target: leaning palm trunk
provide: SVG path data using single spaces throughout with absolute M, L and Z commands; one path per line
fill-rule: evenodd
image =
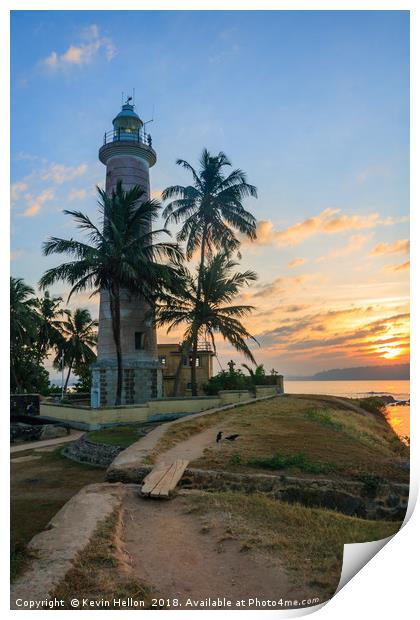
M 69 367 L 63 391 L 64 395 L 67 391 L 68 384 L 70 377 L 72 368 L 74 360 L 74 357 L 72 357 L 70 361 Z
M 122 376 L 123 372 L 122 363 L 121 336 L 120 304 L 119 287 L 113 287 L 110 291 L 110 307 L 112 322 L 113 335 L 116 348 L 117 362 L 117 385 L 115 405 L 121 405 L 122 395 Z

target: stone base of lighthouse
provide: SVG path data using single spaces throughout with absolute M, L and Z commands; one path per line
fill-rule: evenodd
M 160 362 L 142 360 L 138 361 L 123 361 L 122 395 L 121 404 L 126 405 L 140 404 L 150 400 L 163 397 L 163 371 Z M 91 367 L 92 376 L 91 403 L 92 408 L 103 407 L 111 407 L 115 406 L 117 383 L 117 368 L 115 363 L 102 361 L 95 364 Z

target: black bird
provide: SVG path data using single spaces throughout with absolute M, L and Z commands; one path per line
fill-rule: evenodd
M 230 441 L 234 441 L 241 435 L 237 434 L 234 434 L 230 435 L 224 438 L 226 440 Z
M 219 431 L 216 437 L 216 442 L 219 443 L 222 438 L 222 433 L 223 432 Z

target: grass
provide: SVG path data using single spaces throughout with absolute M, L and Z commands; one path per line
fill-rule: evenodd
M 335 591 L 340 578 L 342 564 L 343 544 L 350 543 L 372 541 L 387 537 L 397 532 L 402 524 L 394 522 L 372 521 L 350 517 L 328 510 L 280 502 L 259 494 L 248 495 L 237 492 L 216 492 L 189 496 L 191 511 L 210 516 L 224 523 L 226 533 L 241 541 L 243 551 L 256 551 L 276 557 L 283 563 L 292 581 L 309 590 L 310 595 L 319 596 L 325 600 L 331 597 Z
M 202 457 L 192 463 L 192 467 L 248 473 L 257 472 L 263 467 L 281 471 L 285 473 L 316 476 L 328 472 L 329 477 L 352 478 L 356 479 L 363 475 L 377 476 L 398 482 L 408 482 L 408 472 L 399 466 L 400 457 L 408 458 L 408 449 L 399 439 L 384 418 L 376 418 L 346 409 L 344 404 L 337 408 L 327 400 L 323 402 L 321 396 L 316 399 L 286 396 L 199 418 L 171 426 L 155 448 L 154 457 L 177 443 L 210 426 L 227 434 L 239 433 L 239 438 L 234 442 L 221 442 L 206 449 Z
M 141 432 L 142 428 L 141 426 L 118 426 L 116 427 L 91 432 L 87 433 L 86 438 L 88 441 L 126 448 L 138 440 L 142 434 Z
M 118 535 L 120 510 L 116 509 L 111 516 L 101 522 L 98 526 L 88 545 L 78 555 L 75 559 L 72 567 L 61 582 L 49 596 L 53 597 L 65 600 L 64 609 L 71 609 L 70 600 L 76 598 L 80 601 L 85 598 L 92 603 L 92 610 L 96 600 L 104 609 L 115 609 L 114 600 L 131 598 L 136 601 L 144 601 L 144 609 L 150 608 L 151 602 L 151 592 L 149 588 L 130 576 L 129 570 L 125 570 L 123 557 L 119 548 Z M 128 606 L 123 609 L 139 609 L 139 607 L 132 607 Z M 109 603 L 103 606 L 103 602 Z
M 51 452 L 38 452 L 30 451 L 13 454 L 11 458 L 30 455 L 42 456 L 38 460 L 16 463 L 11 463 L 11 576 L 14 580 L 24 569 L 29 559 L 26 550 L 26 545 L 34 535 L 44 530 L 50 520 L 64 504 L 84 486 L 92 483 L 104 481 L 104 472 L 98 468 L 80 464 L 71 461 L 62 456 L 61 447 Z

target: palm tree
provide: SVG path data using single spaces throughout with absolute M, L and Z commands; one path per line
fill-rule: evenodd
M 243 363 L 242 366 L 243 367 L 247 369 L 251 378 L 252 383 L 258 385 L 259 381 L 263 381 L 265 376 L 265 372 L 264 365 L 260 364 L 256 366 L 255 370 L 247 364 Z
M 186 160 L 178 159 L 176 163 L 189 171 L 193 178 L 193 185 L 187 186 L 174 185 L 166 188 L 162 194 L 163 200 L 171 200 L 164 210 L 165 224 L 184 222 L 177 236 L 178 242 L 186 242 L 186 256 L 190 260 L 196 250 L 200 249 L 198 288 L 199 295 L 201 288 L 201 274 L 203 270 L 206 254 L 210 256 L 213 250 L 231 251 L 238 248 L 239 242 L 235 235 L 235 230 L 252 239 L 256 239 L 256 221 L 253 215 L 244 209 L 242 202 L 246 196 L 258 197 L 256 187 L 247 183 L 246 176 L 242 170 L 235 169 L 226 176 L 224 170 L 232 165 L 223 151 L 213 157 L 205 148 L 200 159 L 200 168 L 197 172 Z
M 19 342 L 22 344 L 28 344 L 35 334 L 34 323 L 34 308 L 35 304 L 34 293 L 34 289 L 26 284 L 22 278 L 18 278 L 10 277 L 10 324 L 11 338 L 12 342 Z
M 22 278 L 18 278 L 10 277 L 10 330 L 11 352 L 11 371 L 16 389 L 19 390 L 21 382 L 16 371 L 19 356 L 23 349 L 30 346 L 33 342 L 36 336 L 36 317 L 34 309 L 35 302 L 33 288 L 25 284 Z
M 44 358 L 49 348 L 61 346 L 62 342 L 61 328 L 62 324 L 61 319 L 64 313 L 60 306 L 62 298 L 58 296 L 51 296 L 49 291 L 45 291 L 44 296 L 36 299 L 35 306 L 37 312 L 38 322 L 38 363 Z
M 98 321 L 92 319 L 90 312 L 87 309 L 77 308 L 73 314 L 68 310 L 65 311 L 65 318 L 62 323 L 64 364 L 68 369 L 63 391 L 66 392 L 70 376 L 74 367 L 88 366 L 94 362 L 96 358 L 96 354 L 94 350 L 97 342 L 97 329 Z M 58 352 L 54 362 L 55 367 L 61 367 L 61 352 Z
M 155 309 L 155 323 L 159 326 L 169 325 L 167 333 L 183 324 L 187 324 L 181 347 L 181 357 L 187 351 L 191 351 L 191 383 L 193 396 L 197 396 L 196 366 L 198 343 L 199 338 L 210 338 L 216 352 L 214 334 L 219 334 L 237 350 L 255 364 L 253 355 L 245 340 L 249 338 L 257 342 L 241 323 L 240 319 L 250 313 L 254 307 L 247 305 L 230 305 L 234 297 L 240 292 L 241 288 L 256 280 L 257 276 L 253 271 L 233 272 L 238 263 L 232 260 L 228 253 L 222 252 L 212 256 L 202 270 L 198 266 L 195 278 L 183 265 L 178 267 L 179 286 L 174 290 L 163 295 Z M 201 280 L 201 292 L 199 292 L 199 280 Z
M 123 190 L 120 180 L 110 196 L 98 187 L 101 221 L 98 227 L 87 216 L 78 211 L 63 211 L 75 219 L 80 229 L 88 233 L 88 242 L 52 237 L 42 245 L 44 254 L 69 254 L 73 260 L 46 271 L 40 281 L 40 287 L 45 288 L 58 280 L 67 281 L 71 286 L 69 298 L 75 293 L 91 288 L 93 295 L 104 289 L 108 294 L 117 361 L 117 378 L 116 405 L 121 404 L 122 384 L 122 361 L 120 315 L 120 294 L 122 289 L 127 289 L 138 295 L 142 295 L 152 303 L 158 287 L 166 282 L 170 268 L 157 259 L 179 257 L 182 253 L 173 243 L 155 242 L 155 237 L 161 233 L 170 234 L 166 229 L 151 232 L 151 222 L 157 218 L 161 203 L 155 200 L 144 200 L 146 194 L 139 186 L 135 186 L 127 191 Z

